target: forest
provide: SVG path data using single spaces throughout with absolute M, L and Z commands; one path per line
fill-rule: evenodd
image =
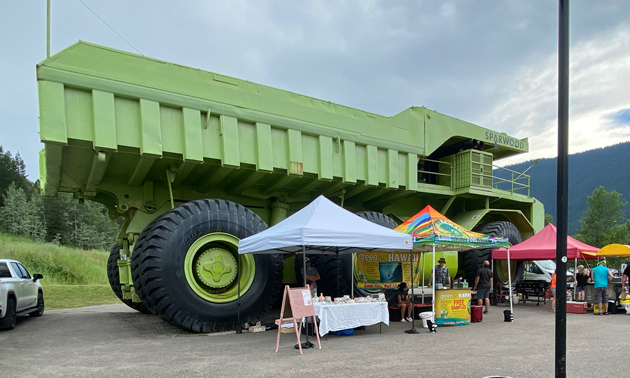
M 11 234 L 30 237 L 36 240 L 50 242 L 55 244 L 83 249 L 94 249 L 109 250 L 116 241 L 116 237 L 120 224 L 109 219 L 106 209 L 103 205 L 89 201 L 81 202 L 76 199 L 69 193 L 60 193 L 55 197 L 44 197 L 40 195 L 39 180 L 32 182 L 28 180 L 25 163 L 18 152 L 14 157 L 10 151 L 4 151 L 0 145 L 0 229 Z

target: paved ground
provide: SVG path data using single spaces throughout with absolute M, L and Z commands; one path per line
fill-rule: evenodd
M 503 323 L 502 308 L 493 307 L 483 322 L 460 327 L 441 327 L 436 334 L 430 334 L 417 323 L 420 334 L 410 335 L 403 332 L 410 325 L 398 323 L 383 328 L 383 333 L 378 335 L 378 326 L 369 327 L 366 332 L 359 331 L 349 337 L 331 337 L 322 340 L 322 350 L 305 350 L 303 357 L 293 348 L 294 340 L 291 334 L 282 334 L 280 352 L 274 353 L 276 331 L 260 333 L 197 335 L 187 334 L 161 321 L 156 316 L 142 315 L 129 309 L 123 304 L 88 307 L 79 309 L 49 311 L 41 318 L 22 318 L 15 330 L 0 332 L 0 377 L 99 377 L 103 376 L 164 377 L 182 376 L 189 377 L 219 376 L 224 377 L 395 377 L 483 377 L 495 375 L 517 377 L 551 377 L 554 373 L 554 314 L 549 311 L 549 306 L 529 304 L 515 306 L 515 322 Z M 630 351 L 630 315 L 593 316 L 589 313 L 585 315 L 568 314 L 568 377 L 622 376 L 627 369 L 627 358 Z

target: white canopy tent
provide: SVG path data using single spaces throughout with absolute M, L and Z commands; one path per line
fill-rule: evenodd
M 411 250 L 413 245 L 411 236 L 373 223 L 354 214 L 338 206 L 323 196 L 320 196 L 308 205 L 288 218 L 264 231 L 241 240 L 239 244 L 239 254 L 254 253 L 290 253 L 301 252 L 323 254 L 335 254 L 338 247 L 339 253 L 352 253 L 369 250 Z
M 308 205 L 283 221 L 259 233 L 246 238 L 239 242 L 238 254 L 257 253 L 295 253 L 302 252 L 303 256 L 307 254 L 344 254 L 372 250 L 412 250 L 413 244 L 411 235 L 389 229 L 366 220 L 340 207 L 321 195 L 320 196 Z M 351 293 L 354 294 L 354 273 L 352 275 Z M 305 261 L 303 257 L 303 268 L 306 272 Z M 304 283 L 306 286 L 306 279 L 304 274 Z

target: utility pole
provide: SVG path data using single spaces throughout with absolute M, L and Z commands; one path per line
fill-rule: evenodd
M 567 253 L 568 205 L 568 152 L 569 114 L 568 110 L 569 100 L 569 0 L 559 0 L 559 18 L 558 47 L 559 51 L 558 70 L 558 143 L 557 188 L 557 223 L 556 258 L 556 302 L 555 351 L 555 378 L 566 378 L 566 291 Z
M 47 0 L 47 20 L 46 41 L 46 58 L 48 59 L 50 56 L 50 23 L 51 5 L 51 1 Z

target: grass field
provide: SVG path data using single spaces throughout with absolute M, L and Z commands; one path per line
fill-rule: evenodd
M 83 250 L 65 247 L 49 243 L 39 242 L 26 238 L 3 233 L 0 233 L 0 258 L 15 259 L 24 264 L 31 274 L 38 273 L 43 274 L 45 279 L 44 284 L 53 285 L 67 284 L 90 285 L 108 285 L 106 266 L 109 252 L 93 250 Z
M 0 233 L 0 259 L 14 259 L 22 262 L 31 274 L 40 273 L 45 277 L 41 281 L 44 291 L 46 309 L 54 309 L 69 308 L 114 303 L 119 303 L 118 299 L 113 293 L 109 285 L 107 278 L 106 266 L 109 253 L 105 251 L 91 250 L 83 250 L 59 246 L 49 243 L 44 243 L 25 238 L 3 233 Z
M 109 285 L 49 285 L 43 284 L 46 308 L 47 310 L 91 306 L 95 305 L 121 303 L 120 301 L 114 294 Z

